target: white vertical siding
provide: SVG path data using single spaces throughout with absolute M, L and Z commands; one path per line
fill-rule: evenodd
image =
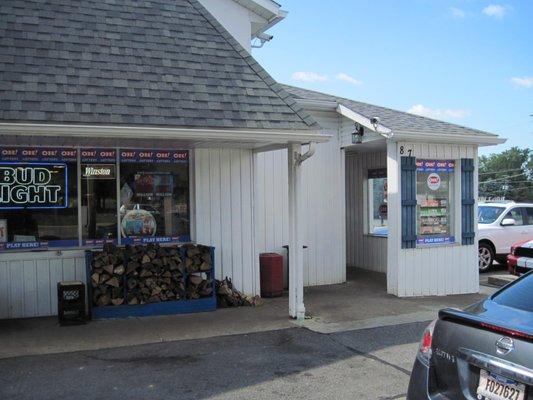
M 225 277 L 231 278 L 238 289 L 250 294 L 255 294 L 259 293 L 258 276 L 255 270 L 257 264 L 254 259 L 253 214 L 253 155 L 251 150 L 212 148 L 214 149 L 195 149 L 195 178 L 196 242 L 203 244 L 215 246 L 216 275 L 219 280 Z
M 304 253 L 304 282 L 306 286 L 345 282 L 345 226 L 344 215 L 345 211 L 344 196 L 344 154 L 338 139 L 339 117 L 334 113 L 323 113 L 315 112 L 314 116 L 326 133 L 334 135 L 330 142 L 318 145 L 314 156 L 304 162 L 302 174 L 303 184 L 303 205 L 306 211 L 304 234 L 304 241 L 308 248 Z M 285 251 L 282 246 L 288 244 L 288 189 L 287 150 L 280 150 L 256 154 L 255 216 L 257 253 L 266 252 L 276 252 L 285 255 Z
M 57 282 L 68 280 L 78 280 L 85 283 L 86 279 L 84 251 L 65 251 L 59 252 L 47 251 L 43 252 L 0 253 L 0 319 L 57 315 Z
M 455 179 L 460 180 L 460 158 L 474 158 L 475 172 L 475 185 L 477 189 L 477 150 L 476 146 L 418 143 L 389 143 L 387 155 L 389 182 L 388 194 L 389 198 L 389 227 L 388 292 L 400 296 L 442 295 L 479 292 L 479 277 L 477 263 L 477 245 L 461 246 L 460 217 L 460 193 L 456 189 L 455 198 L 456 243 L 451 245 L 439 245 L 409 249 L 401 249 L 401 221 L 400 190 L 400 149 L 402 145 L 405 153 L 410 149 L 414 157 L 421 158 L 432 158 L 453 159 L 457 161 Z
M 365 193 L 366 178 L 368 169 L 387 168 L 386 152 L 362 153 L 351 153 L 346 155 L 346 253 L 346 259 L 347 265 L 384 273 L 387 273 L 387 238 L 366 235 L 367 228 L 366 205 L 367 199 Z

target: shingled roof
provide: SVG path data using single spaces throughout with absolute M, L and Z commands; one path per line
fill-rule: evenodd
M 497 136 L 497 135 L 483 131 L 454 124 L 388 108 L 348 99 L 315 91 L 287 85 L 281 85 L 296 99 L 314 100 L 325 101 L 331 101 L 341 104 L 355 112 L 368 118 L 379 117 L 381 124 L 397 133 L 402 132 L 437 134 L 441 134 Z
M 288 130 L 305 130 L 318 128 L 316 123 L 265 71 L 197 0 L 30 0 L 1 0 L 0 8 L 0 122 L 7 122 L 161 126 L 171 127 Z

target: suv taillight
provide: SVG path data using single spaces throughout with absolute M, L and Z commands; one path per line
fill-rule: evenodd
M 432 348 L 431 350 L 432 345 L 433 333 L 435 325 L 437 320 L 434 320 L 427 326 L 423 333 L 419 348 L 418 357 L 424 362 L 428 364 L 432 354 Z

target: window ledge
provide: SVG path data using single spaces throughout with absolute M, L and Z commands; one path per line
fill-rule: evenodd
M 380 238 L 387 239 L 388 237 L 388 235 L 384 235 L 374 234 L 367 233 L 362 236 L 369 237 Z

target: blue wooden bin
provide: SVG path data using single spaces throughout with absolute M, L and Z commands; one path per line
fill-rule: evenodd
M 214 247 L 210 247 L 211 259 L 211 269 L 209 272 L 201 271 L 208 274 L 212 280 L 212 292 L 210 297 L 195 299 L 186 299 L 134 305 L 127 305 L 94 306 L 92 296 L 91 268 L 92 268 L 93 253 L 100 250 L 86 250 L 86 264 L 87 286 L 89 310 L 89 315 L 91 319 L 121 318 L 179 314 L 203 312 L 216 310 L 217 306 L 215 279 L 215 268 Z M 184 280 L 187 281 L 188 274 L 186 270 L 184 273 Z M 127 291 L 125 286 L 125 292 Z

